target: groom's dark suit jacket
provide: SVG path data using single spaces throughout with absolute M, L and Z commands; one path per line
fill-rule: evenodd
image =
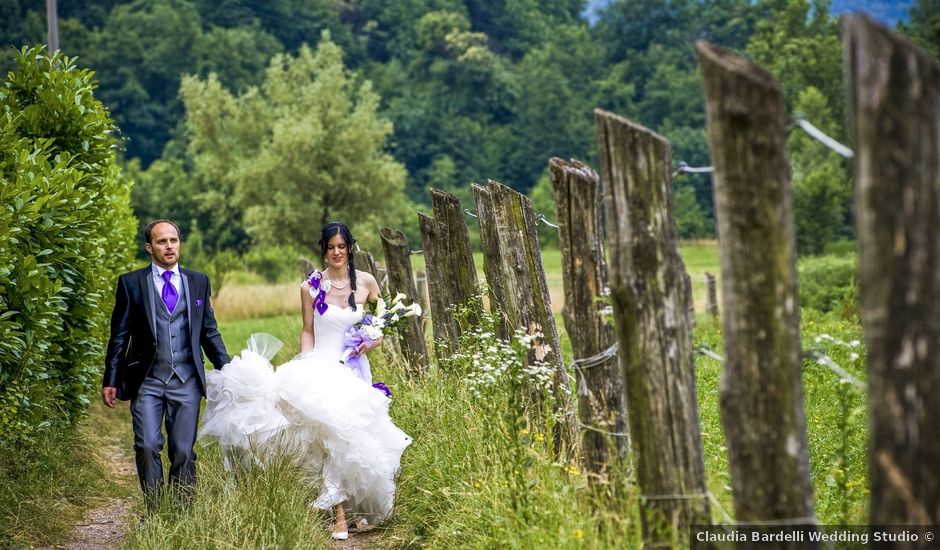
M 152 265 L 148 264 L 146 268 L 121 275 L 118 279 L 115 304 L 111 320 L 111 333 L 106 356 L 103 387 L 117 387 L 117 397 L 123 401 L 135 398 L 144 379 L 153 365 L 156 354 L 153 307 L 163 307 L 159 297 L 154 297 Z M 193 354 L 192 363 L 196 368 L 201 390 L 205 396 L 205 374 L 203 364 L 203 349 L 215 368 L 219 369 L 230 361 L 219 331 L 210 302 L 211 289 L 207 275 L 180 267 L 179 272 L 184 285 Z

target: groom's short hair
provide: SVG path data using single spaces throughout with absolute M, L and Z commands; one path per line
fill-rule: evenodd
M 180 231 L 177 224 L 171 220 L 167 219 L 158 219 L 150 222 L 147 226 L 145 230 L 145 243 L 151 243 L 151 236 L 153 228 L 157 225 L 161 223 L 166 223 L 172 225 L 176 230 L 179 237 Z

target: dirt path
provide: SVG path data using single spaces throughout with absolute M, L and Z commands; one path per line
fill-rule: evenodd
M 135 499 L 130 496 L 109 496 L 95 500 L 86 516 L 75 525 L 69 540 L 63 544 L 46 547 L 42 550 L 98 550 L 119 548 L 125 532 L 130 522 L 136 519 L 134 513 Z M 129 453 L 125 431 L 129 430 L 129 423 L 124 422 L 123 416 L 116 419 L 112 416 L 103 418 L 93 428 L 94 437 L 100 440 L 102 445 L 102 459 L 107 463 L 110 477 L 120 487 L 116 493 L 121 494 L 132 494 L 136 487 L 136 468 Z M 93 411 L 93 422 L 97 420 Z
M 382 546 L 379 543 L 382 536 L 386 530 L 379 528 L 374 528 L 363 532 L 351 532 L 349 538 L 344 541 L 333 541 L 332 548 L 339 550 L 365 550 L 371 548 L 378 548 Z

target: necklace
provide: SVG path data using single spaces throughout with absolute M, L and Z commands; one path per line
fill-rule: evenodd
M 329 279 L 331 284 L 331 288 L 334 288 L 340 290 L 346 288 L 349 284 L 349 280 L 347 279 L 346 283 L 342 285 L 337 284 L 336 282 L 331 279 Z

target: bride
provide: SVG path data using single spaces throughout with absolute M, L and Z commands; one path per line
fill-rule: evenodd
M 400 458 L 412 439 L 392 423 L 388 413 L 390 398 L 373 386 L 366 352 L 381 344 L 381 339 L 360 344 L 352 351 L 359 368 L 352 370 L 341 361 L 344 331 L 364 318 L 363 304 L 379 297 L 379 286 L 371 273 L 355 270 L 352 235 L 344 224 L 332 221 L 322 228 L 320 244 L 327 269 L 301 285 L 303 326 L 300 336 L 300 355 L 274 370 L 269 361 L 281 344 L 267 335 L 253 335 L 247 348 L 223 370 L 208 372 L 207 403 L 199 439 L 217 440 L 224 450 L 226 468 L 233 468 L 232 457 L 245 465 L 266 463 L 276 451 L 289 452 L 322 481 L 322 491 L 312 504 L 319 509 L 335 509 L 334 539 L 347 539 L 346 509 L 374 522 L 381 522 L 391 513 Z

